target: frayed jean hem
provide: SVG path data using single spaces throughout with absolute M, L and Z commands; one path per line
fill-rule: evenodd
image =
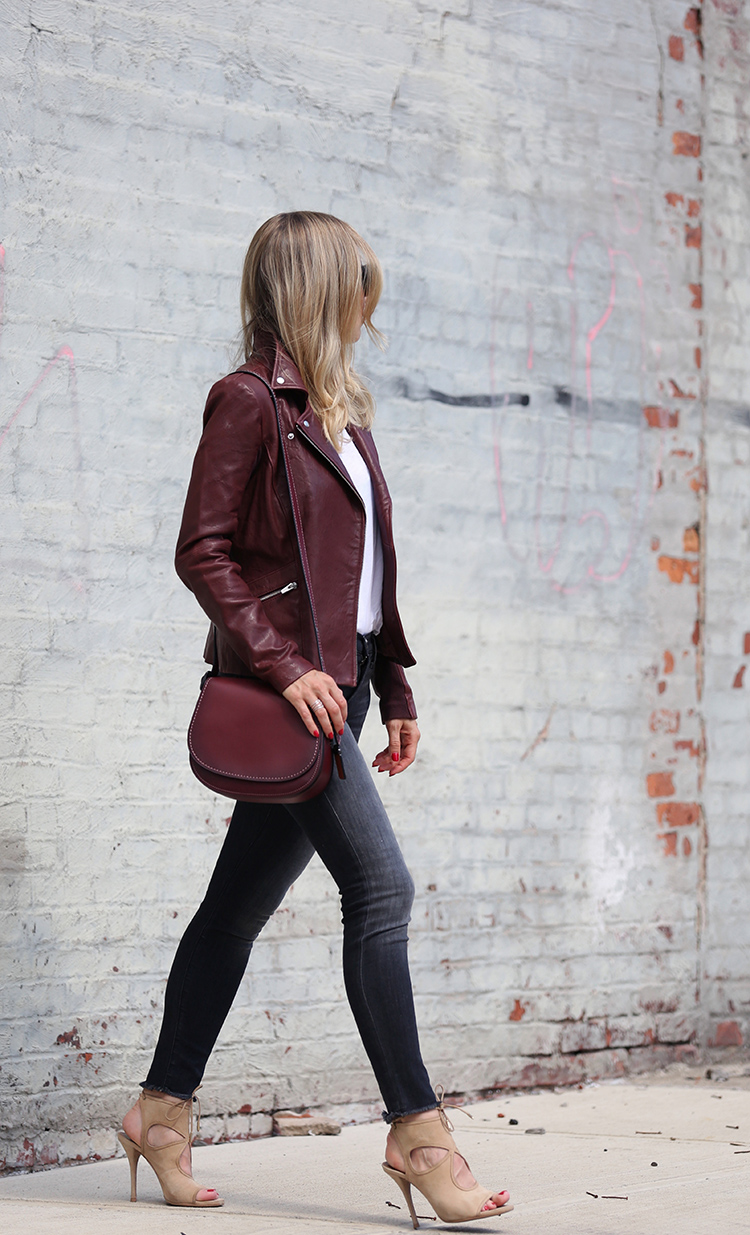
M 142 1090 L 148 1090 L 157 1093 L 161 1093 L 178 1099 L 182 1101 L 186 1101 L 193 1098 L 193 1093 L 177 1093 L 166 1088 L 145 1081 L 139 1083 Z
M 427 1106 L 399 1112 L 382 1112 L 382 1119 L 389 1125 L 396 1120 L 407 1116 L 426 1112 L 437 1109 L 437 1101 L 436 1101 Z

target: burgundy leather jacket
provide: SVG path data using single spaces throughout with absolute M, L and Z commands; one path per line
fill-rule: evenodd
M 364 550 L 365 510 L 358 493 L 310 407 L 299 372 L 279 342 L 269 335 L 262 335 L 250 363 L 214 384 L 207 399 L 202 437 L 195 458 L 176 551 L 176 569 L 217 629 L 218 667 L 222 673 L 259 676 L 280 691 L 318 664 L 313 626 L 296 539 L 273 402 L 265 385 L 250 373 L 259 372 L 275 391 L 300 508 L 326 672 L 341 686 L 356 684 L 356 629 L 359 583 Z M 405 640 L 396 602 L 396 561 L 391 522 L 391 501 L 370 432 L 352 427 L 351 435 L 370 470 L 384 558 L 383 626 L 377 638 L 378 654 L 373 682 L 384 720 L 414 718 L 417 712 L 402 668 L 416 663 Z M 205 656 L 212 660 L 213 636 L 210 631 Z

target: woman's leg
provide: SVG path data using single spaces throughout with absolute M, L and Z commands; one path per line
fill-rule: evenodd
M 344 926 L 343 960 L 346 989 L 352 1011 L 387 1108 L 384 1117 L 389 1121 L 401 1115 L 434 1108 L 437 1102 L 421 1057 L 407 956 L 407 930 L 415 888 L 369 770 L 348 724 L 341 742 L 347 780 L 339 780 L 335 771 L 327 789 L 315 799 L 287 807 L 337 882 L 341 895 Z
M 183 1099 L 191 1095 L 201 1080 L 209 1056 L 238 989 L 255 939 L 312 856 L 313 846 L 284 805 L 238 803 L 204 899 L 184 933 L 173 962 L 167 985 L 161 1032 L 145 1086 Z M 348 690 L 351 724 L 358 739 L 370 699 L 370 679 L 374 657 L 373 644 L 358 640 L 359 686 Z
M 238 803 L 204 899 L 185 932 L 176 953 L 166 989 L 164 1015 L 158 1043 L 145 1086 L 183 1098 L 192 1094 L 201 1080 L 209 1056 L 238 989 L 255 939 L 312 856 L 313 846 L 283 806 Z

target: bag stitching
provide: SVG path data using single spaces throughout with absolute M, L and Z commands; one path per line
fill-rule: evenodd
M 322 744 L 319 739 L 315 739 L 316 745 L 314 753 L 309 762 L 297 772 L 287 776 L 267 776 L 259 775 L 247 776 L 239 773 L 217 768 L 203 761 L 197 754 L 192 745 L 192 732 L 202 703 L 205 697 L 205 688 L 197 701 L 188 731 L 188 745 L 190 753 L 200 767 L 236 781 L 270 783 L 274 782 L 285 783 L 298 779 L 311 769 L 320 755 L 322 749 Z

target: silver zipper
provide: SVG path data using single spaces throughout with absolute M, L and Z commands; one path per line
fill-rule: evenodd
M 259 601 L 264 601 L 268 599 L 279 595 L 283 595 L 291 591 L 296 589 L 298 585 L 296 581 L 293 581 L 280 588 L 258 597 Z

